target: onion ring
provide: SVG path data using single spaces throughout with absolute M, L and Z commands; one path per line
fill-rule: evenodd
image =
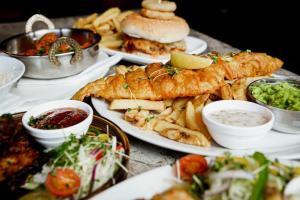
M 160 2 L 156 0 L 145 0 L 143 1 L 142 2 L 142 7 L 150 10 L 166 12 L 172 12 L 176 10 L 176 3 L 174 2 L 166 1 L 162 1 Z
M 171 19 L 176 15 L 172 12 L 163 12 L 157 11 L 146 9 L 141 9 L 141 14 L 142 16 L 154 19 L 160 19 L 167 20 Z

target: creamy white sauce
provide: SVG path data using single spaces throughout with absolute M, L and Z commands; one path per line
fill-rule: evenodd
M 214 120 L 220 123 L 233 126 L 247 127 L 251 127 L 260 125 L 264 124 L 268 122 L 268 118 L 261 113 L 244 110 L 234 109 L 228 109 L 224 110 L 220 110 L 210 114 L 210 117 Z

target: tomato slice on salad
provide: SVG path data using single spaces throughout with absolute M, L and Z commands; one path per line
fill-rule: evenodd
M 77 192 L 80 186 L 80 178 L 76 172 L 72 169 L 68 168 L 56 168 L 54 171 L 48 174 L 45 185 L 47 190 L 52 194 L 56 196 L 62 197 L 66 197 L 71 195 Z
M 116 150 L 119 151 L 123 151 L 124 149 L 124 148 L 122 144 L 118 144 L 120 145 L 117 145 Z
M 207 162 L 204 157 L 199 155 L 195 155 L 191 154 L 192 155 L 187 155 L 183 157 L 179 160 L 180 168 L 180 178 L 185 181 L 189 182 L 193 181 L 192 180 L 193 175 L 203 175 L 206 171 L 208 169 L 208 165 Z

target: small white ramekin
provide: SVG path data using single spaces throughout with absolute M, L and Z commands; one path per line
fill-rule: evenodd
M 8 94 L 10 90 L 23 75 L 25 71 L 25 65 L 20 61 L 14 58 L 9 57 L 0 55 L 0 73 L 1 75 L 5 75 L 10 77 L 2 86 L 0 83 L 0 99 L 4 99 L 7 94 Z
M 209 104 L 204 107 L 202 112 L 203 120 L 209 131 L 213 139 L 220 145 L 230 149 L 249 149 L 255 147 L 255 143 L 259 140 L 266 136 L 272 127 L 274 122 L 274 116 L 272 112 L 268 109 L 260 105 L 250 102 L 246 101 L 232 100 L 221 100 Z M 267 117 L 268 121 L 264 124 L 256 126 L 249 127 L 245 127 L 235 126 L 223 124 L 215 120 L 209 115 L 220 110 L 226 110 L 228 109 L 235 109 L 249 111 L 254 112 L 258 112 Z
M 23 125 L 32 136 L 40 143 L 47 148 L 52 148 L 57 146 L 63 143 L 67 137 L 73 134 L 78 137 L 86 133 L 93 119 L 93 111 L 91 107 L 87 104 L 83 102 L 79 101 L 71 100 L 60 100 L 58 101 L 54 101 L 46 103 L 40 105 L 35 107 L 24 114 L 22 120 Z M 31 116 L 36 117 L 46 112 L 55 109 L 60 108 L 76 108 L 84 110 L 89 116 L 81 122 L 72 126 L 66 128 L 58 129 L 46 130 L 34 128 L 28 125 Z

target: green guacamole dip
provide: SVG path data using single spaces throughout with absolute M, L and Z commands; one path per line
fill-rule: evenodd
M 268 105 L 283 109 L 296 111 L 300 111 L 300 88 L 290 83 L 286 82 L 281 82 L 279 83 L 274 84 L 268 83 L 257 83 L 250 86 L 250 91 L 253 97 L 262 102 Z

